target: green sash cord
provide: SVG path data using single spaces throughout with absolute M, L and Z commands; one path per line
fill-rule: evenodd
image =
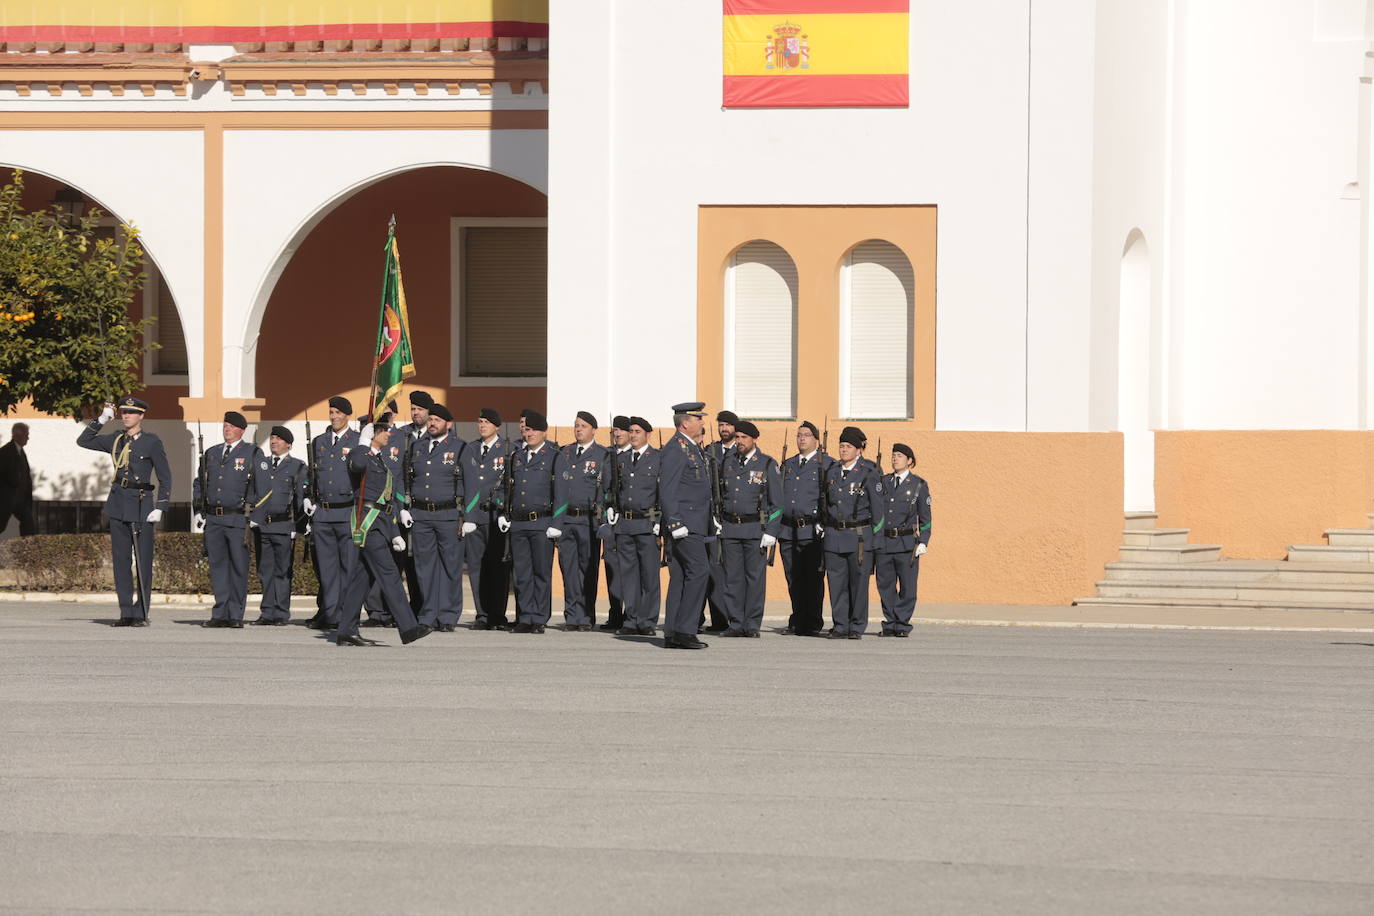
M 555 518 L 565 513 L 568 507 L 568 503 L 565 503 L 560 506 L 554 511 L 553 516 Z
M 775 509 L 768 515 L 767 521 L 770 523 L 778 519 L 781 515 L 781 508 Z
M 475 494 L 465 509 L 465 513 L 471 513 L 479 501 L 481 493 Z
M 919 530 L 923 532 L 927 531 L 931 529 L 931 522 L 927 522 L 921 526 Z
M 365 516 L 360 522 L 358 518 L 358 512 L 356 507 L 351 516 L 351 525 L 353 543 L 360 548 L 364 545 L 368 532 L 393 494 L 393 475 L 387 468 L 386 480 L 383 490 L 376 501 L 369 507 Z

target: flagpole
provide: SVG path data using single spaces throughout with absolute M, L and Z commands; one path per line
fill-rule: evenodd
M 368 414 L 374 423 L 379 413 L 376 403 L 378 368 L 378 357 L 381 351 L 381 344 L 379 339 L 374 348 L 372 362 L 371 377 L 369 387 Z M 394 236 L 396 221 L 394 213 L 389 218 L 387 243 L 384 249 L 389 253 L 391 240 Z M 385 292 L 387 279 L 390 269 L 390 260 L 388 256 L 385 263 L 383 278 L 383 289 Z

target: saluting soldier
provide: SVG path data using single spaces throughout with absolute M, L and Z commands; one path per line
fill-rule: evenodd
M 598 533 L 605 546 L 603 550 L 606 585 L 609 602 L 609 609 L 606 621 L 599 626 L 600 630 L 613 632 L 618 630 L 624 625 L 625 619 L 619 563 L 618 538 L 616 528 L 607 521 L 604 511 Z M 611 438 L 612 446 L 605 460 L 605 469 L 601 483 L 603 497 L 613 485 L 612 477 L 618 473 L 616 457 L 630 448 L 630 419 L 624 415 L 616 415 L 612 422 Z
M 777 462 L 757 448 L 759 429 L 751 421 L 741 420 L 736 423 L 735 445 L 722 464 L 721 538 L 726 580 L 724 603 L 729 626 L 722 636 L 758 638 L 764 614 L 767 564 L 766 554 L 775 547 L 780 529 L 782 494 Z
M 255 501 L 254 470 L 263 459 L 261 449 L 243 438 L 248 423 L 240 412 L 227 411 L 222 425 L 223 443 L 207 449 L 200 457 L 200 469 L 193 487 L 193 501 L 197 508 L 196 527 L 203 532 L 215 602 L 211 617 L 201 625 L 212 628 L 242 628 L 246 606 L 249 557 L 246 532 L 248 512 Z
M 724 562 L 717 562 L 708 556 L 710 576 L 706 591 L 706 605 L 700 611 L 698 629 L 704 628 L 706 632 L 722 633 L 730 627 L 729 615 L 725 607 L 725 596 L 727 588 L 727 577 Z M 740 420 L 733 411 L 723 410 L 716 414 L 716 440 L 703 447 L 707 455 L 715 462 L 718 475 L 726 459 L 733 451 L 735 437 Z M 705 627 L 707 606 L 710 612 L 710 625 Z M 698 435 L 696 441 L 701 445 L 704 428 Z
M 352 411 L 351 403 L 346 397 L 336 396 L 329 399 L 329 428 L 310 443 L 316 472 L 317 494 L 321 502 L 317 507 L 308 497 L 303 503 L 305 512 L 310 518 L 311 532 L 318 563 L 322 602 L 318 612 L 306 625 L 314 629 L 327 630 L 338 626 L 345 595 L 359 560 L 359 551 L 352 542 L 350 520 L 356 496 L 353 477 L 348 469 L 348 455 L 359 443 L 359 433 L 348 426 Z
M 596 442 L 597 420 L 589 411 L 578 411 L 573 426 L 574 442 L 562 448 L 568 506 L 558 547 L 560 570 L 563 578 L 565 631 L 591 631 L 594 625 L 599 571 L 601 542 L 595 530 L 599 495 L 608 453 L 605 447 Z
M 823 522 L 817 525 L 816 533 L 822 536 L 833 623 L 829 636 L 833 639 L 861 639 L 868 623 L 869 579 L 873 569 L 876 543 L 884 528 L 884 500 L 880 470 L 862 455 L 866 440 L 861 429 L 849 425 L 840 435 L 839 460 L 828 469 L 826 476 L 826 496 Z
M 271 457 L 261 457 L 254 471 L 253 491 L 258 494 L 250 515 L 250 524 L 257 532 L 258 572 L 262 587 L 260 615 L 252 624 L 285 626 L 289 622 L 293 566 L 293 543 L 306 492 L 307 472 L 304 462 L 288 454 L 295 438 L 290 429 L 284 426 L 273 426 L 268 441 Z
M 617 553 L 617 580 L 623 606 L 623 624 L 616 632 L 620 635 L 655 635 L 661 606 L 659 497 L 659 484 L 661 453 L 648 443 L 652 427 L 645 418 L 637 417 L 627 418 L 628 442 L 615 458 L 618 464 L 615 473 L 602 479 L 607 507 L 605 517 L 612 531 Z
M 114 405 L 106 404 L 99 417 L 83 427 L 76 443 L 81 447 L 108 453 L 112 458 L 114 474 L 104 509 L 110 527 L 114 578 L 121 616 L 114 626 L 147 626 L 154 553 L 154 528 L 169 504 L 172 476 L 163 444 L 157 434 L 142 430 L 148 404 L 132 396 L 121 399 L 118 407 L 123 430 L 103 435 L 99 430 L 114 417 Z
M 557 444 L 547 441 L 548 422 L 541 413 L 531 410 L 524 417 L 525 450 L 516 454 L 510 478 L 510 492 L 497 491 L 499 507 L 498 527 L 511 538 L 517 609 L 516 633 L 544 633 L 551 614 L 551 583 L 554 542 L 562 537 L 562 523 L 569 507 L 569 482 L 565 476 L 566 464 Z
M 782 464 L 783 513 L 780 546 L 792 610 L 785 633 L 803 636 L 819 636 L 824 629 L 823 610 L 825 586 L 823 543 L 815 528 L 821 522 L 826 473 L 835 460 L 819 450 L 819 433 L 814 424 L 804 421 L 796 431 L 797 454 Z
M 371 582 L 379 582 L 386 610 L 396 621 L 403 644 L 409 644 L 429 634 L 431 629 L 416 620 L 401 582 L 400 572 L 393 555 L 406 549 L 395 522 L 404 508 L 403 483 L 397 479 L 400 446 L 390 446 L 389 414 L 382 414 L 374 424 L 366 424 L 361 434 L 369 445 L 352 449 L 348 457 L 349 470 L 356 480 L 355 487 L 361 496 L 361 502 L 350 515 L 350 538 L 359 553 L 361 564 L 356 567 L 343 606 L 336 636 L 338 646 L 366 646 L 370 644 L 359 637 L 358 630 L 363 602 Z
M 506 627 L 507 571 L 503 561 L 506 534 L 495 524 L 494 495 L 501 485 L 506 462 L 510 454 L 510 444 L 500 435 L 501 415 L 493 408 L 481 408 L 477 420 L 478 437 L 467 444 L 462 458 L 465 492 L 462 528 L 465 558 L 475 610 L 474 631 Z
M 892 457 L 893 472 L 884 479 L 885 506 L 884 531 L 879 541 L 876 563 L 876 577 L 883 613 L 882 636 L 907 637 L 912 628 L 911 621 L 916 602 L 920 557 L 926 553 L 931 533 L 931 503 L 929 486 L 925 480 L 911 471 L 915 463 L 914 453 L 908 445 L 899 443 L 893 446 Z
M 703 402 L 685 402 L 673 406 L 675 433 L 663 449 L 659 493 L 665 540 L 671 538 L 669 557 L 669 583 L 664 624 L 666 648 L 699 649 L 709 645 L 696 636 L 708 581 L 707 541 L 719 533 L 719 521 L 712 518 L 710 472 L 706 463 L 711 460 L 695 442 L 703 424 Z
M 462 573 L 461 507 L 464 501 L 464 482 L 462 464 L 464 444 L 452 431 L 452 413 L 443 405 L 431 402 L 427 410 L 427 433 L 411 444 L 411 501 L 413 562 L 419 581 L 419 592 L 423 599 L 419 619 L 425 625 L 443 632 L 453 632 L 463 610 Z

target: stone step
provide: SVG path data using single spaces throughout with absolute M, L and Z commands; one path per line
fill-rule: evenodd
M 1144 546 L 1124 546 L 1120 548 L 1120 558 L 1122 562 L 1169 564 L 1206 562 L 1220 560 L 1220 545 L 1193 545 L 1184 543 L 1180 545 Z
M 1293 545 L 1288 548 L 1288 555 L 1290 560 L 1302 562 L 1328 562 L 1335 563 L 1374 562 L 1374 545 L 1368 547 L 1320 545 Z
M 1125 519 L 1125 528 L 1129 530 L 1134 530 L 1151 529 L 1155 528 L 1157 518 L 1157 514 L 1152 512 L 1127 512 L 1124 517 Z
M 1374 549 L 1374 527 L 1364 529 L 1329 529 L 1324 532 L 1329 546 L 1354 546 Z
M 1143 607 L 1256 610 L 1287 610 L 1342 611 L 1357 614 L 1374 614 L 1374 606 L 1366 604 L 1337 604 L 1326 602 L 1287 602 L 1273 603 L 1265 600 L 1205 599 L 1136 598 L 1120 597 L 1112 598 L 1094 597 L 1075 600 L 1074 606 L 1104 608 L 1138 608 Z
M 1161 546 L 1182 545 L 1187 543 L 1189 529 L 1167 529 L 1156 528 L 1152 529 L 1127 529 L 1123 531 L 1124 545 L 1150 547 Z M 1369 533 L 1374 534 L 1374 529 Z
M 1212 600 L 1217 599 L 1262 601 L 1268 604 L 1286 606 L 1293 602 L 1326 606 L 1334 604 L 1374 607 L 1374 584 L 1366 586 L 1349 583 L 1301 583 L 1250 581 L 1231 582 L 1225 581 L 1168 583 L 1122 580 L 1104 580 L 1097 583 L 1097 598 L 1131 598 Z
M 1374 563 L 1359 562 L 1353 563 L 1225 560 L 1212 563 L 1168 564 L 1116 562 L 1107 564 L 1104 577 L 1110 581 L 1133 581 L 1165 584 L 1191 582 L 1262 582 L 1367 584 L 1374 589 Z

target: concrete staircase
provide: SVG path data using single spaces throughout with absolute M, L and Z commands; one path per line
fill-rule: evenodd
M 1104 579 L 1096 583 L 1098 595 L 1073 602 L 1080 607 L 1177 607 L 1247 609 L 1302 609 L 1374 612 L 1374 525 L 1366 529 L 1334 529 L 1326 532 L 1328 544 L 1290 547 L 1287 560 L 1221 560 L 1219 545 L 1189 545 L 1187 529 L 1155 529 L 1153 513 L 1128 513 L 1119 562 L 1107 564 Z

